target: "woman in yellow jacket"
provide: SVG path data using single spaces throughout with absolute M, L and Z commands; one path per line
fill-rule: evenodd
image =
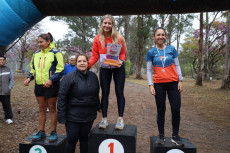
M 36 141 L 40 140 L 45 137 L 45 133 L 46 111 L 48 105 L 50 115 L 51 119 L 51 129 L 52 131 L 49 138 L 49 143 L 56 141 L 58 137 L 57 132 L 56 134 L 57 120 L 56 103 L 58 94 L 59 86 L 59 82 L 62 77 L 64 73 L 64 67 L 63 58 L 62 54 L 58 51 L 54 49 L 56 44 L 54 44 L 52 35 L 49 33 L 39 35 L 38 40 L 38 46 L 41 49 L 34 53 L 30 64 L 31 68 L 30 73 L 28 77 L 24 82 L 24 86 L 28 86 L 31 80 L 35 79 L 35 87 L 34 91 L 37 101 L 39 105 L 39 127 L 40 131 L 33 137 L 32 141 Z

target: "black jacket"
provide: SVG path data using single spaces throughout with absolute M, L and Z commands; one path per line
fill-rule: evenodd
M 95 73 L 88 71 L 85 74 L 77 69 L 74 71 L 68 74 L 62 79 L 59 90 L 57 109 L 58 111 L 58 119 L 59 123 L 65 123 L 67 120 L 73 122 L 87 122 L 95 120 L 95 119 L 97 115 L 97 110 L 100 110 L 99 89 L 99 84 L 98 79 Z

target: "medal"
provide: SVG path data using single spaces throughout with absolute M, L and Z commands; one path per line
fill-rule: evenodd
M 165 72 L 165 67 L 164 69 L 166 59 L 165 55 L 165 51 L 166 45 L 164 48 L 164 56 L 161 60 L 163 69 L 160 71 Z M 156 47 L 160 58 L 160 53 L 157 47 L 156 45 Z

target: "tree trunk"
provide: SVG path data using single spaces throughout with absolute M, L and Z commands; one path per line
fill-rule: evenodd
M 129 19 L 128 21 L 129 16 L 125 15 L 127 16 L 124 16 L 124 38 L 127 43 L 128 39 L 127 41 L 128 38 L 128 29 Z
M 141 73 L 141 68 L 143 61 L 143 16 L 142 14 L 140 18 L 140 15 L 138 15 L 138 27 L 137 42 L 137 53 L 138 51 L 137 58 L 137 68 L 136 75 L 136 79 L 143 79 Z
M 161 27 L 165 28 L 164 27 L 165 22 L 165 18 L 164 14 L 159 15 L 161 16 Z
M 201 12 L 200 15 L 200 34 L 199 47 L 198 62 L 198 70 L 196 82 L 196 85 L 202 86 L 202 68 L 201 70 L 202 64 L 203 48 L 203 12 Z
M 180 35 L 178 30 L 177 39 L 177 50 L 179 53 L 179 49 L 180 39 L 181 33 Z
M 83 29 L 82 34 L 82 38 L 84 45 L 82 49 L 83 53 L 86 53 L 86 48 L 87 48 L 86 44 L 87 46 L 86 39 L 86 17 L 82 17 L 82 27 L 83 27 L 82 31 Z
M 22 39 L 21 43 L 22 43 L 21 49 L 19 57 L 20 61 L 18 62 L 20 63 L 19 70 L 22 70 L 23 68 L 24 61 L 25 57 L 26 47 L 25 49 L 26 41 Z
M 206 12 L 206 26 L 205 24 L 206 28 L 205 26 L 206 31 L 205 38 L 205 48 L 204 61 L 204 65 L 203 70 L 204 74 L 203 78 L 204 76 L 204 80 L 210 80 L 209 71 L 209 63 L 208 65 L 209 61 L 208 62 L 209 58 L 208 60 L 209 56 L 209 49 L 208 45 L 209 39 L 209 25 L 208 12 Z
M 172 24 L 173 20 L 172 22 L 173 19 L 173 16 L 174 15 L 170 14 L 169 21 L 169 25 L 168 38 L 168 43 L 166 44 L 171 45 L 172 29 L 173 24 L 172 26 L 173 22 Z
M 228 29 L 227 36 L 226 49 L 225 58 L 226 56 L 225 61 L 226 59 L 225 64 L 224 75 L 223 77 L 222 84 L 221 88 L 224 89 L 230 89 L 230 77 L 229 73 L 230 75 L 229 69 L 230 71 L 230 10 L 228 11 L 227 20 L 227 27 Z
M 20 64 L 19 70 L 22 70 L 23 68 L 24 61 L 25 57 L 25 51 L 21 51 L 21 57 L 19 62 Z
M 180 31 L 181 31 L 179 27 L 178 25 L 178 27 L 176 36 L 177 42 L 177 50 L 179 53 L 179 49 L 180 37 Z M 180 23 L 180 17 L 181 17 L 179 13 L 178 15 L 178 20 Z M 178 24 L 179 24 L 179 23 L 178 22 Z

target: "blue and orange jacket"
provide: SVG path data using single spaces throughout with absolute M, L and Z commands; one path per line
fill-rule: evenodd
M 165 49 L 165 50 L 160 50 L 162 49 L 157 50 L 156 46 L 149 50 L 145 58 L 147 62 L 148 61 L 151 61 L 153 65 L 154 71 L 154 83 L 164 83 L 178 81 L 179 77 L 175 67 L 174 59 L 177 57 L 178 57 L 178 53 L 174 47 L 170 45 L 167 45 Z M 161 70 L 165 69 L 165 71 L 164 72 Z M 163 52 L 165 51 L 165 53 Z
M 58 83 L 63 76 L 64 72 L 64 65 L 62 53 L 57 50 L 56 50 L 49 47 L 44 50 L 39 50 L 33 54 L 30 65 L 31 69 L 30 74 L 29 72 L 29 77 L 32 81 L 35 77 L 36 84 L 41 85 L 43 85 L 47 80 L 51 80 L 54 83 Z

